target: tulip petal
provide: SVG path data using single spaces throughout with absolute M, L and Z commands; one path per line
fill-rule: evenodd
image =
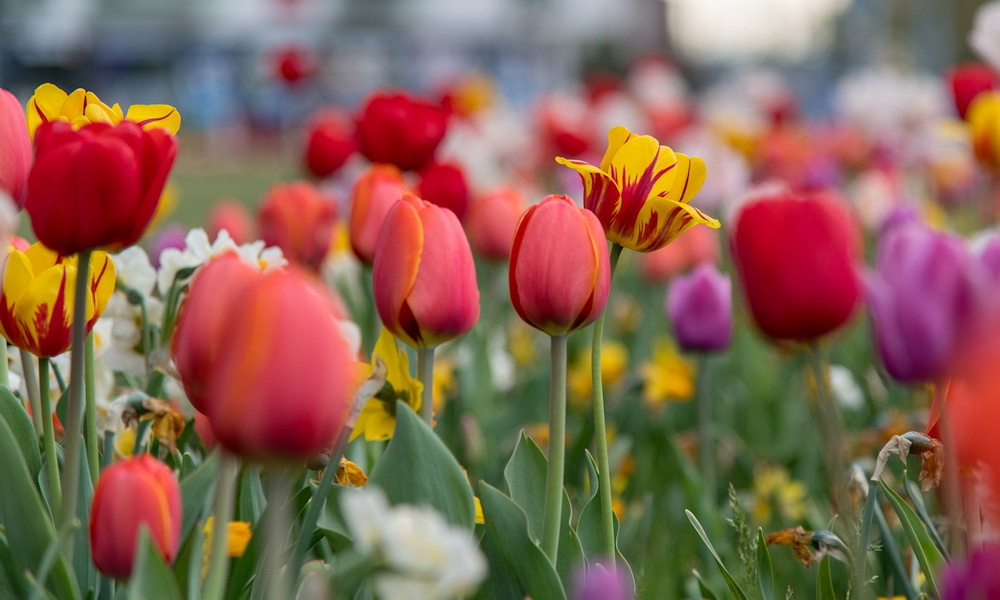
M 585 162 L 557 157 L 556 162 L 577 171 L 581 178 L 584 188 L 584 207 L 597 214 L 602 224 L 610 224 L 619 210 L 620 202 L 620 191 L 619 184 L 607 173 Z
M 656 198 L 647 203 L 637 220 L 637 226 L 632 235 L 621 243 L 639 252 L 647 252 L 661 248 L 695 225 L 702 224 L 717 229 L 721 226 L 720 222 L 690 205 L 672 201 L 665 198 Z
M 677 161 L 675 180 L 666 197 L 671 200 L 687 204 L 700 190 L 707 178 L 707 170 L 704 160 L 698 157 L 690 157 L 681 153 L 675 153 Z
M 38 87 L 28 103 L 26 114 L 27 123 L 29 131 L 29 137 L 34 138 L 35 129 L 43 123 L 48 122 L 59 117 L 63 105 L 67 98 L 67 94 L 52 83 L 45 83 Z
M 415 346 L 419 345 L 420 332 L 406 303 L 417 277 L 421 262 L 421 255 L 424 244 L 424 231 L 417 209 L 423 201 L 408 193 L 391 208 L 386 218 L 376 246 L 375 256 L 382 259 L 375 262 L 373 272 L 373 283 L 376 308 L 386 327 L 397 334 L 406 342 Z M 381 250 L 390 245 L 394 248 L 391 252 Z M 391 239 L 386 233 L 395 234 Z
M 14 312 L 20 334 L 29 345 L 25 349 L 38 356 L 49 357 L 62 353 L 69 349 L 71 338 L 72 292 L 76 277 L 76 269 L 72 267 L 48 269 L 38 276 L 19 298 Z
M 609 131 L 608 138 L 608 147 L 600 165 L 600 170 L 606 173 L 610 172 L 612 160 L 626 142 L 635 136 L 625 126 L 616 126 Z
M 138 123 L 144 129 L 162 129 L 173 135 L 178 133 L 181 123 L 181 117 L 178 111 L 172 106 L 161 104 L 155 105 L 131 105 L 124 119 Z

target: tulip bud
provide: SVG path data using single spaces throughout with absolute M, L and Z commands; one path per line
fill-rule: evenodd
M 550 335 L 566 335 L 593 322 L 604 309 L 610 288 L 610 263 L 602 226 L 593 213 L 578 207 L 568 196 L 550 195 L 524 213 L 517 225 L 509 265 L 509 284 L 512 303 L 517 313 L 525 322 Z
M 311 184 L 303 182 L 272 186 L 258 212 L 258 221 L 261 237 L 267 246 L 278 246 L 289 260 L 314 271 L 319 270 L 330 248 L 336 223 L 336 206 L 330 199 L 325 197 Z
M 673 280 L 667 295 L 665 308 L 672 324 L 677 342 L 681 349 L 687 351 L 722 351 L 729 345 L 732 334 L 732 315 L 731 282 L 728 276 L 722 274 L 710 263 L 705 263 L 695 269 L 691 274 L 679 276 Z
M 371 265 L 374 259 L 375 249 L 386 215 L 391 207 L 404 195 L 405 187 L 401 172 L 391 165 L 374 165 L 357 180 L 352 192 L 351 210 L 349 220 L 349 232 L 352 249 L 359 260 L 366 265 Z
M 169 564 L 174 558 L 179 547 L 181 531 L 181 498 L 179 485 L 172 470 L 148 454 L 114 463 L 102 472 L 94 492 L 90 518 L 90 537 L 91 555 L 96 567 L 107 576 L 124 579 L 131 575 L 140 531 L 144 527 L 148 529 L 151 540 L 163 559 Z
M 359 149 L 371 162 L 392 164 L 404 171 L 420 169 L 432 161 L 435 153 L 447 130 L 447 113 L 444 109 L 425 100 L 402 93 L 389 93 L 381 92 L 368 98 L 356 122 L 356 132 Z
M 420 174 L 421 178 L 417 190 L 417 194 L 426 201 L 451 210 L 462 221 L 468 208 L 469 198 L 469 192 L 463 171 L 457 166 L 451 164 L 435 163 L 423 169 Z
M 855 267 L 860 251 L 860 233 L 847 204 L 830 194 L 794 195 L 790 192 L 777 192 L 751 199 L 738 212 L 731 240 L 731 248 L 735 264 L 752 317 L 764 334 L 776 339 L 811 340 L 835 330 L 848 320 L 860 298 L 860 286 Z
M 309 173 L 319 178 L 328 177 L 341 168 L 347 160 L 356 150 L 356 144 L 354 138 L 353 123 L 348 116 L 335 109 L 324 109 L 316 114 L 307 126 L 308 137 L 304 159 L 305 166 Z
M 505 186 L 485 196 L 471 205 L 466 222 L 470 243 L 476 252 L 489 260 L 506 261 L 510 254 L 517 224 L 524 209 L 524 199 L 517 190 Z
M 24 111 L 14 95 L 0 88 L 0 150 L 0 191 L 6 191 L 19 207 L 23 205 L 32 157 L 32 150 Z
M 954 101 L 959 117 L 964 119 L 969 107 L 975 96 L 984 91 L 997 89 L 1000 85 L 996 73 L 987 65 L 976 63 L 967 63 L 958 65 L 950 70 L 947 75 L 953 92 Z
M 253 224 L 245 206 L 235 200 L 225 199 L 215 203 L 208 217 L 206 231 L 210 239 L 216 240 L 221 230 L 226 230 L 235 244 L 250 243 L 255 237 L 253 233 Z
M 39 241 L 64 256 L 102 247 L 117 251 L 137 242 L 145 231 L 155 212 L 177 150 L 177 143 L 173 136 L 161 129 L 145 130 L 131 121 L 123 121 L 114 126 L 103 123 L 89 124 L 75 131 L 68 122 L 52 121 L 39 126 L 35 134 L 35 161 L 30 172 L 25 206 Z
M 373 282 L 376 308 L 385 326 L 393 335 L 414 347 L 433 347 L 462 335 L 474 326 L 479 316 L 479 295 L 474 264 L 468 241 L 458 219 L 453 212 L 425 201 L 412 194 L 406 194 L 388 213 L 375 251 Z

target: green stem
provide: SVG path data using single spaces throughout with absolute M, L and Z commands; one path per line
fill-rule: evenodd
M 594 324 L 592 350 L 592 378 L 594 421 L 597 453 L 600 504 L 601 510 L 602 548 L 610 567 L 614 567 L 616 560 L 616 543 L 615 543 L 609 456 L 608 450 L 601 365 L 601 354 L 604 323 L 607 311 L 604 309 Z M 613 242 L 610 253 L 610 274 L 612 279 L 623 249 L 621 245 Z
M 697 389 L 697 415 L 699 462 L 703 484 L 709 504 L 714 507 L 716 487 L 714 452 L 714 441 L 712 433 L 712 418 L 710 384 L 710 379 L 708 375 L 708 353 L 701 353 L 698 358 Z
M 228 554 L 228 531 L 229 523 L 232 519 L 235 494 L 235 486 L 239 460 L 236 456 L 222 449 L 220 456 L 217 488 L 216 488 L 213 514 L 214 518 L 208 570 L 203 586 L 202 597 L 206 600 L 215 600 L 223 598 L 230 560 Z
M 0 353 L 2 353 L 2 357 L 0 357 L 0 385 L 10 388 L 8 362 L 8 343 L 5 337 L 0 336 Z
M 91 250 L 85 250 L 78 255 L 78 269 L 75 290 L 72 328 L 70 368 L 70 380 L 67 398 L 65 436 L 65 457 L 62 484 L 62 504 L 59 522 L 60 527 L 70 522 L 76 515 L 81 462 L 82 438 L 81 433 L 84 407 L 83 388 L 84 379 L 83 374 L 85 347 L 87 294 L 89 287 L 89 273 Z M 68 544 L 67 554 L 72 553 L 72 545 Z
M 50 497 L 52 509 L 52 514 L 59 514 L 62 500 L 58 460 L 56 452 L 49 380 L 49 366 L 50 362 L 48 358 L 38 358 L 39 387 L 40 403 L 40 412 L 43 417 L 43 440 L 45 451 L 45 460 L 50 492 Z
M 859 594 L 863 594 L 864 586 L 866 582 L 866 574 L 868 559 L 868 552 L 871 529 L 877 504 L 877 499 L 879 488 L 877 480 L 871 478 L 869 485 L 860 533 L 859 545 L 856 554 L 858 558 L 856 562 L 857 576 L 855 584 Z
M 328 464 L 324 470 L 317 487 L 310 501 L 302 526 L 301 532 L 295 546 L 291 564 L 291 573 L 296 577 L 301 569 L 305 556 L 309 549 L 319 516 L 329 494 L 339 463 L 341 452 L 335 448 L 335 452 L 331 454 Z
M 422 399 L 419 414 L 427 424 L 433 426 L 433 389 L 434 347 L 425 347 L 423 348 L 417 348 L 417 372 L 419 381 L 423 384 Z
M 907 600 L 915 600 L 920 596 L 915 589 L 901 558 L 903 554 L 897 549 L 893 540 L 892 532 L 877 501 L 874 505 L 874 517 L 879 527 L 883 549 L 882 553 L 888 561 L 895 577 L 894 584 L 898 584 Z
M 35 359 L 33 355 L 26 350 L 20 349 L 20 355 L 23 374 L 28 395 L 28 399 L 31 410 L 32 420 L 37 438 L 43 437 L 44 428 L 41 409 L 37 375 L 35 368 Z
M 266 523 L 266 538 L 267 546 L 265 552 L 266 598 L 287 598 L 289 589 L 282 574 L 282 567 L 284 566 L 285 550 L 290 521 L 286 504 L 289 490 L 288 476 L 284 469 L 279 466 L 277 472 L 268 473 L 265 479 L 266 495 L 268 506 L 268 517 Z
M 827 384 L 827 367 L 818 343 L 813 342 L 809 347 L 808 356 L 811 373 L 815 383 L 815 395 L 813 403 L 816 411 L 816 417 L 822 435 L 827 474 L 836 513 L 845 517 L 849 522 L 853 522 L 854 515 L 850 511 L 845 489 L 842 480 L 845 473 L 843 438 L 839 413 Z
M 89 471 L 92 482 L 97 482 L 100 471 L 100 460 L 98 448 L 98 436 L 96 417 L 96 403 L 95 370 L 94 362 L 95 358 L 94 337 L 92 333 L 86 337 L 85 354 L 85 409 L 84 418 L 85 438 Z
M 566 411 L 567 335 L 551 336 L 551 363 L 548 462 L 544 508 L 544 526 L 542 542 L 542 548 L 553 564 L 557 563 L 558 548 L 562 515 L 564 476 Z

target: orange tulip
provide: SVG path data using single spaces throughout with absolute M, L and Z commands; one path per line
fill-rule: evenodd
M 330 248 L 337 217 L 335 204 L 315 187 L 307 182 L 297 182 L 271 187 L 258 213 L 258 220 L 261 237 L 268 246 L 278 246 L 289 260 L 314 271 L 318 271 Z
M 405 187 L 401 172 L 391 165 L 376 164 L 358 179 L 353 189 L 349 225 L 350 240 L 353 251 L 359 260 L 366 265 L 371 265 L 374 259 L 376 244 L 386 216 L 392 206 L 404 195 Z
M 220 231 L 225 229 L 236 244 L 243 244 L 251 242 L 254 238 L 252 221 L 244 205 L 235 200 L 225 199 L 217 202 L 213 207 L 208 217 L 206 230 L 210 239 L 216 239 Z
M 516 227 L 525 203 L 519 192 L 513 188 L 503 187 L 488 194 L 473 204 L 467 216 L 467 229 L 472 247 L 477 253 L 490 260 L 505 261 L 509 257 Z
M 459 221 L 453 212 L 425 201 L 408 192 L 388 213 L 375 252 L 373 280 L 376 307 L 385 327 L 398 338 L 416 348 L 433 347 L 464 334 L 474 326 L 479 316 L 479 294 L 470 246 Z

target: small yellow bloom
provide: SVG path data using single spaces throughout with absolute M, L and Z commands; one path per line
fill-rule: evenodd
M 569 394 L 569 400 L 574 406 L 581 407 L 589 406 L 593 388 L 592 383 L 591 352 L 589 348 L 579 354 L 570 367 L 567 376 L 567 383 Z M 623 380 L 628 371 L 629 363 L 629 355 L 627 347 L 620 342 L 613 340 L 607 340 L 602 344 L 601 359 L 601 370 L 603 382 L 606 387 L 612 387 Z
M 508 328 L 508 349 L 515 362 L 519 366 L 535 365 L 537 354 L 535 344 L 535 337 L 531 328 L 525 324 L 520 319 L 512 320 Z
M 137 433 L 135 427 L 127 427 L 117 431 L 114 437 L 114 449 L 116 458 L 130 458 L 133 454 Z
M 361 468 L 353 462 L 347 459 L 342 457 L 336 472 L 335 477 L 337 483 L 342 486 L 364 487 L 367 484 L 368 478 Z
M 375 364 L 375 356 L 379 357 L 385 365 L 387 370 L 386 384 L 380 392 L 367 401 L 359 415 L 350 438 L 352 440 L 363 434 L 366 441 L 390 439 L 394 432 L 396 420 L 395 414 L 396 400 L 402 400 L 411 406 L 415 412 L 420 409 L 423 387 L 420 381 L 410 376 L 408 355 L 405 350 L 400 348 L 396 339 L 387 329 L 383 328 L 373 351 L 372 368 Z
M 754 500 L 752 514 L 757 523 L 766 523 L 770 521 L 775 507 L 783 520 L 796 521 L 801 520 L 805 514 L 805 500 L 807 496 L 807 489 L 802 482 L 791 479 L 787 470 L 780 466 L 759 465 L 754 470 L 753 488 Z
M 132 105 L 125 115 L 118 103 L 110 107 L 104 103 L 92 92 L 78 89 L 68 94 L 53 84 L 47 83 L 36 88 L 35 93 L 28 101 L 26 113 L 29 135 L 33 140 L 36 129 L 43 123 L 55 120 L 69 122 L 75 129 L 87 124 L 103 122 L 115 125 L 124 120 L 135 122 L 145 129 L 161 128 L 176 136 L 182 121 L 177 110 L 170 105 Z
M 474 496 L 475 514 L 475 524 L 485 524 L 485 519 L 483 510 L 482 505 L 480 499 L 476 496 Z
M 640 375 L 644 381 L 643 392 L 643 398 L 650 406 L 658 406 L 671 401 L 688 401 L 694 396 L 696 369 L 691 363 L 683 358 L 672 343 L 665 341 L 657 342 L 652 359 L 640 366 Z
M 454 373 L 454 364 L 452 360 L 445 357 L 441 357 L 435 361 L 433 376 L 432 392 L 433 396 L 433 405 L 435 413 L 440 412 L 443 408 L 446 400 L 454 395 L 457 386 Z
M 237 558 L 242 556 L 252 536 L 252 533 L 249 522 L 231 521 L 228 525 L 228 557 Z M 203 529 L 204 534 L 202 570 L 202 578 L 207 574 L 210 560 L 212 537 L 214 525 L 214 516 L 210 516 L 207 520 Z

